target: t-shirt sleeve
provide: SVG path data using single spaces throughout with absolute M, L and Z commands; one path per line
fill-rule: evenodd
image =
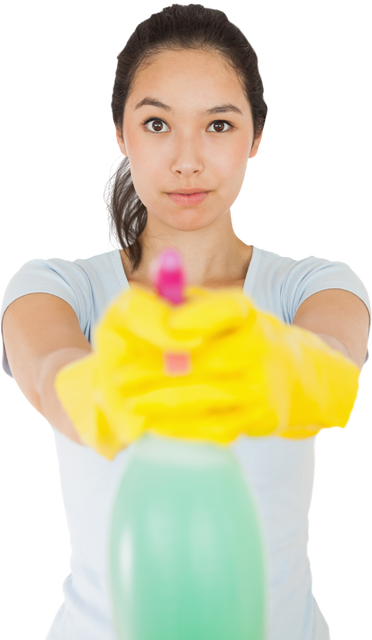
M 361 280 L 355 272 L 345 263 L 337 261 L 331 262 L 325 259 L 321 259 L 311 256 L 311 257 L 295 262 L 288 272 L 282 291 L 282 305 L 286 321 L 292 324 L 295 315 L 302 302 L 315 293 L 328 289 L 341 289 L 349 291 L 357 296 L 363 301 L 369 312 L 369 334 L 371 321 L 371 306 L 369 296 L 366 288 Z M 369 354 L 367 349 L 366 363 L 369 357 Z
M 6 287 L 2 302 L 1 313 L 1 326 L 3 351 L 2 360 L 3 369 L 8 375 L 13 377 L 10 369 L 5 347 L 3 333 L 3 316 L 8 306 L 16 299 L 27 294 L 36 293 L 48 293 L 63 299 L 73 308 L 77 316 L 82 331 L 89 341 L 92 296 L 90 282 L 83 268 L 74 262 L 54 258 L 52 259 L 34 259 L 27 262 L 14 274 Z

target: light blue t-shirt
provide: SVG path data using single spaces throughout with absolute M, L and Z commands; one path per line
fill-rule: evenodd
M 268 634 L 266 640 L 329 640 L 329 628 L 312 594 L 312 579 L 307 551 L 308 535 L 308 517 L 314 478 L 314 437 L 298 440 L 275 437 L 256 437 L 240 436 L 231 446 L 240 461 L 254 496 L 262 524 L 267 557 L 268 581 Z M 112 462 L 92 449 L 75 443 L 52 427 L 55 438 L 63 496 L 71 544 L 70 573 L 63 582 L 64 601 L 56 615 L 46 640 L 116 640 L 111 620 L 111 605 L 109 599 L 107 557 L 108 526 L 116 491 L 130 448 L 120 451 Z M 122 264 L 119 249 L 88 258 L 71 261 L 55 258 L 46 260 L 36 259 L 26 262 L 12 278 L 6 288 L 2 303 L 1 320 L 8 305 L 17 298 L 28 293 L 42 292 L 56 295 L 69 303 L 76 313 L 82 330 L 88 340 L 92 343 L 92 331 L 106 308 L 120 292 L 129 287 Z M 369 297 L 365 286 L 348 265 L 342 262 L 333 262 L 311 256 L 299 261 L 254 247 L 243 290 L 261 310 L 275 314 L 287 324 L 292 324 L 296 311 L 304 300 L 318 291 L 335 288 L 350 291 L 363 301 L 371 314 Z M 6 373 L 11 374 L 3 344 L 3 367 Z

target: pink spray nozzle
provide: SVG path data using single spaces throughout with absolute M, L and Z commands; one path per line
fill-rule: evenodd
M 150 265 L 150 277 L 158 294 L 169 301 L 174 304 L 181 304 L 184 300 L 183 289 L 185 285 L 185 275 L 180 253 L 176 250 L 168 249 L 161 252 Z M 189 375 L 192 371 L 192 366 L 191 355 L 188 351 L 176 352 L 169 352 L 167 351 L 163 353 L 164 375 L 171 376 Z
M 184 301 L 183 290 L 185 283 L 185 276 L 181 256 L 178 251 L 172 249 L 168 249 L 161 252 L 154 260 L 150 268 L 150 276 L 155 288 L 160 296 L 168 300 L 174 304 L 179 304 Z

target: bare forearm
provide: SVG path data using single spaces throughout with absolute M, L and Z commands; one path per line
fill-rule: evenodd
M 39 373 L 37 384 L 37 389 L 40 400 L 41 413 L 52 426 L 78 444 L 83 444 L 80 439 L 72 422 L 67 415 L 60 402 L 54 387 L 55 378 L 59 370 L 69 363 L 86 356 L 94 350 L 72 347 L 62 349 L 49 354 L 43 361 Z M 350 359 L 350 354 L 344 345 L 335 338 L 331 336 L 323 334 L 316 334 L 330 346 L 342 353 Z
M 80 348 L 73 347 L 61 349 L 50 354 L 43 360 L 39 373 L 37 384 L 37 389 L 40 399 L 41 413 L 52 426 L 76 443 L 83 444 L 78 435 L 73 424 L 67 415 L 60 402 L 54 387 L 54 382 L 57 374 L 60 369 L 69 363 L 79 359 L 88 355 L 93 351 Z

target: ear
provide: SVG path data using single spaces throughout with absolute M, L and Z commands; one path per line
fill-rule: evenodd
M 262 131 L 260 136 L 254 140 L 251 151 L 249 157 L 250 158 L 254 157 L 257 153 L 262 137 L 263 133 L 263 131 Z
M 115 126 L 114 121 L 110 120 L 112 126 L 112 130 L 115 146 L 120 154 L 125 157 L 128 155 L 126 150 L 125 145 L 121 137 L 120 136 L 119 132 Z

